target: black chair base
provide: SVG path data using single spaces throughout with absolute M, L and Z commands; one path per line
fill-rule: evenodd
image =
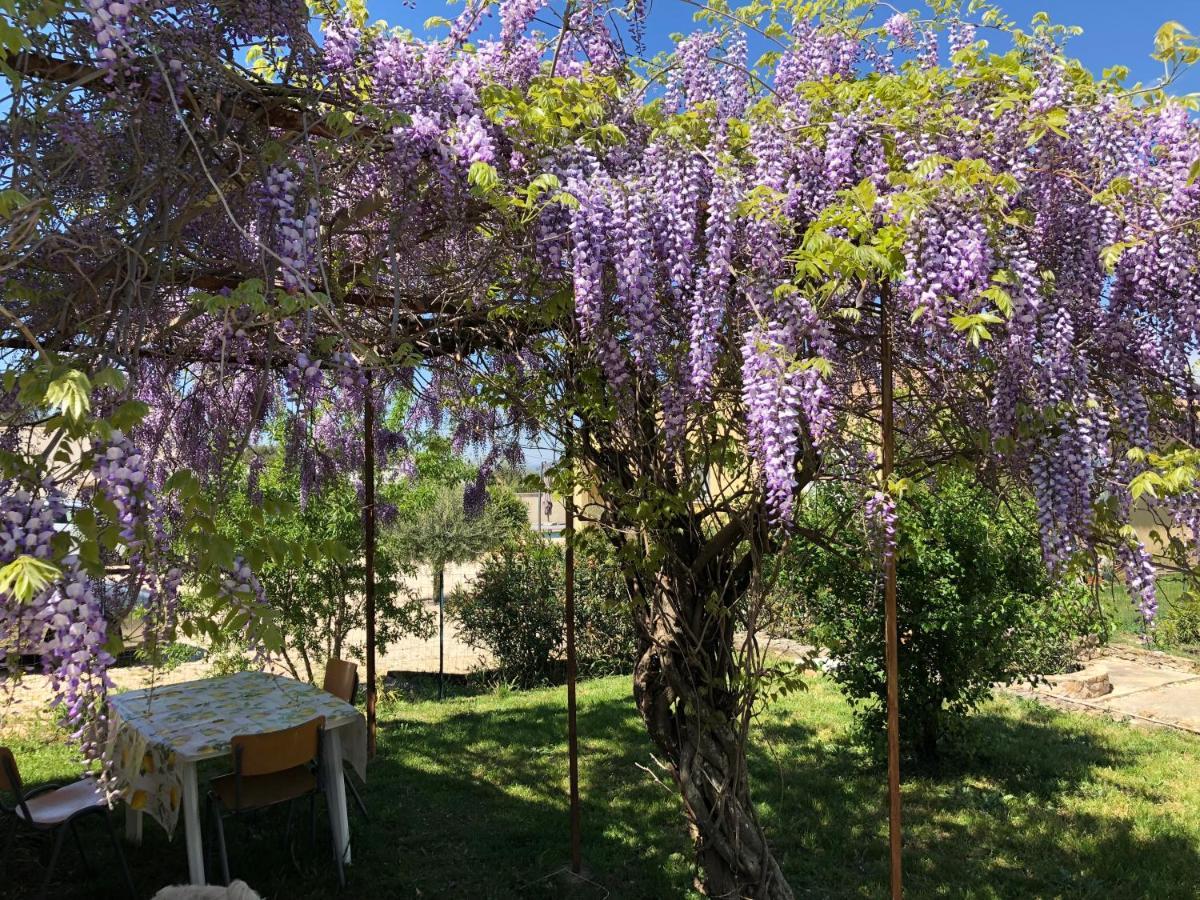
M 228 885 L 231 879 L 227 847 L 224 830 L 224 821 L 226 814 L 218 797 L 210 792 L 206 798 L 207 812 L 206 817 L 212 820 L 216 849 L 222 877 L 221 884 Z M 337 870 L 339 887 L 345 888 L 344 862 L 337 848 L 332 808 L 326 796 L 326 804 L 329 809 L 330 839 Z M 310 843 L 315 849 L 317 828 L 316 809 L 317 793 L 309 794 Z M 288 802 L 287 821 L 285 827 L 285 841 L 290 847 L 294 808 L 295 799 Z M 228 815 L 236 817 L 240 813 L 230 811 Z M 257 812 L 261 810 L 245 810 L 242 814 L 246 812 Z
M 348 771 L 344 771 L 344 782 L 357 808 L 365 820 L 371 821 L 364 801 L 353 779 Z
M 44 861 L 45 872 L 37 897 L 41 900 L 51 896 L 50 891 L 66 837 L 71 834 L 86 873 L 90 878 L 95 878 L 96 873 L 86 852 L 84 842 L 77 829 L 76 823 L 94 813 L 103 819 L 113 852 L 117 860 L 123 880 L 131 898 L 137 898 L 137 892 L 119 839 L 108 810 L 104 808 L 98 808 L 80 813 L 54 826 L 35 829 L 49 838 L 47 845 L 49 852 Z M 5 845 L 2 861 L 7 860 L 15 842 L 18 822 L 14 822 Z

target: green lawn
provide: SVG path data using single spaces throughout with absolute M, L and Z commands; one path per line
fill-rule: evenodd
M 344 896 L 356 898 L 476 898 L 551 897 L 674 898 L 691 896 L 688 848 L 675 797 L 638 766 L 653 766 L 647 741 L 633 709 L 627 677 L 586 681 L 580 688 L 585 858 L 595 884 L 572 888 L 558 875 L 567 855 L 564 693 L 561 689 L 455 698 L 444 703 L 392 699 L 382 705 L 379 758 L 372 764 L 366 798 L 373 819 L 368 823 L 352 813 L 355 860 Z M 970 727 L 977 751 L 937 776 L 921 776 L 905 783 L 907 897 L 1195 898 L 1200 884 L 1200 742 L 1178 733 L 1140 730 L 1085 716 L 1050 711 L 1029 703 L 1003 699 L 986 706 Z M 817 678 L 808 692 L 779 703 L 761 722 L 753 765 L 761 813 L 787 874 L 800 897 L 884 897 L 887 873 L 883 773 L 848 744 L 849 707 L 831 683 Z M 271 898 L 331 897 L 336 886 L 324 827 L 315 853 L 301 836 L 290 855 L 273 834 L 279 820 L 254 829 L 234 824 L 230 833 L 233 871 Z M 145 891 L 186 876 L 182 836 L 169 844 L 156 824 L 147 819 L 145 846 L 128 851 L 137 881 Z M 65 746 L 25 739 L 14 747 L 30 781 L 69 777 L 75 769 Z M 39 877 L 34 843 L 23 839 L 13 857 L 4 885 L 30 883 Z M 82 879 L 74 893 L 62 886 L 51 896 L 100 897 L 121 895 Z M 66 853 L 65 877 L 83 879 L 74 854 Z M 97 861 L 108 861 L 95 840 Z
M 1112 628 L 1112 639 L 1118 642 L 1143 646 L 1143 628 L 1140 614 L 1121 583 L 1117 582 L 1101 589 L 1100 595 L 1102 608 Z M 1175 605 L 1185 586 L 1183 579 L 1177 576 L 1168 575 L 1158 580 L 1158 620 L 1160 624 L 1169 621 L 1173 617 Z M 1174 654 L 1194 659 L 1200 659 L 1200 645 L 1192 643 L 1157 642 L 1153 649 L 1162 649 Z

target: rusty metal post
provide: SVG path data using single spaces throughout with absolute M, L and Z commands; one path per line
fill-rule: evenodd
M 899 737 L 897 579 L 895 552 L 885 553 L 885 631 L 887 690 L 887 727 L 890 861 L 891 900 L 902 900 L 902 844 Z M 880 355 L 881 361 L 881 410 L 883 490 L 888 489 L 893 470 L 895 446 L 894 401 L 894 381 L 891 324 L 888 306 L 888 297 L 886 291 L 881 294 L 880 307 L 881 335 Z
M 579 787 L 576 690 L 577 668 L 575 637 L 575 569 L 574 536 L 574 478 L 569 476 L 565 508 L 565 597 L 567 676 L 568 732 L 570 810 L 570 849 L 571 871 L 577 875 L 581 873 L 581 817 Z M 568 467 L 572 462 L 568 456 Z
M 372 380 L 369 369 L 366 375 L 366 385 L 363 414 L 364 432 L 364 452 L 363 475 L 365 499 L 363 514 L 364 523 L 366 659 L 368 750 L 368 758 L 374 758 L 376 751 L 377 724 L 376 715 L 377 688 L 376 682 L 375 582 L 376 522 L 375 459 L 375 445 L 374 438 L 375 416 Z

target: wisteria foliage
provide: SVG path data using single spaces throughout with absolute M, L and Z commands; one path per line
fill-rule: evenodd
M 401 470 L 412 432 L 440 428 L 483 463 L 463 501 L 478 504 L 487 475 L 563 412 L 540 395 L 556 363 L 527 349 L 520 335 L 553 330 L 583 350 L 613 415 L 649 410 L 673 449 L 676 483 L 693 484 L 697 439 L 715 428 L 738 434 L 773 525 L 786 529 L 798 504 L 800 461 L 824 477 L 856 479 L 891 553 L 895 503 L 867 451 L 877 438 L 879 310 L 889 308 L 903 377 L 899 422 L 909 464 L 974 455 L 1035 490 L 1047 564 L 1058 569 L 1108 540 L 1148 621 L 1155 611 L 1151 550 L 1119 528 L 1154 478 L 1193 541 L 1194 486 L 1178 476 L 1194 443 L 1194 360 L 1199 349 L 1200 129 L 1181 103 L 1094 78 L 1059 51 L 1064 32 L 1042 24 L 1022 34 L 985 3 L 900 13 L 871 3 L 780 5 L 777 28 L 760 16 L 711 16 L 665 59 L 637 61 L 644 5 L 581 0 L 556 33 L 552 3 L 468 1 L 437 38 L 371 24 L 360 5 L 323 7 L 323 41 L 313 40 L 304 3 L 89 3 L 86 11 L 55 12 L 8 47 L 35 88 L 14 90 L 1 140 L 0 165 L 20 188 L 2 195 L 10 256 L 0 264 L 8 353 L 3 618 L 7 633 L 54 629 L 43 657 L 80 727 L 104 690 L 106 623 L 93 589 L 119 560 L 134 599 L 147 591 L 158 622 L 172 628 L 185 565 L 210 579 L 206 595 L 245 625 L 266 616 L 250 552 L 179 550 L 204 527 L 200 494 L 242 468 L 271 416 L 288 418 L 285 447 L 308 497 L 330 474 L 362 468 L 361 409 L 412 399 L 403 428 L 376 427 L 383 466 Z M 91 511 L 77 537 L 65 536 L 64 493 Z M 55 477 L 39 428 L 73 445 Z M 975 26 L 986 26 L 1016 49 L 993 56 Z M 566 289 L 574 307 L 565 321 L 546 300 Z M 765 30 L 773 49 L 759 62 L 747 50 Z M 44 60 L 87 61 L 74 77 Z M 502 392 L 471 371 L 504 375 Z M 62 411 L 44 428 L 35 410 Z M 246 67 L 228 61 L 249 48 Z

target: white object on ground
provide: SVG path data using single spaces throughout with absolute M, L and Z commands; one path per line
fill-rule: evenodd
M 261 900 L 260 896 L 241 880 L 235 880 L 228 887 L 220 886 L 202 886 L 190 885 L 165 887 L 153 896 L 152 900 Z

